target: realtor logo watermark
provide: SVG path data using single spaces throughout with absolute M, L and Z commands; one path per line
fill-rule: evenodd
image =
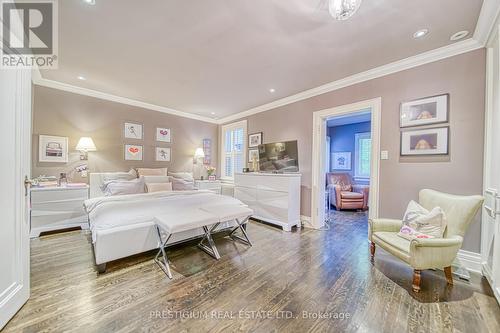
M 57 69 L 58 63 L 58 21 L 57 0 L 1 0 L 1 10 L 0 15 L 2 23 L 1 35 L 0 68 L 28 68 L 37 67 L 41 69 Z

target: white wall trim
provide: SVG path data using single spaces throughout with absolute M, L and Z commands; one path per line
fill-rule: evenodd
M 311 217 L 303 215 L 301 215 L 300 218 L 302 225 L 303 228 L 310 228 L 314 229 L 314 228 L 311 223 Z
M 493 31 L 500 12 L 500 0 L 484 0 L 473 37 L 473 38 L 481 43 L 481 44 L 486 45 Z
M 114 95 L 90 89 L 80 87 L 56 81 L 45 79 L 41 77 L 33 77 L 33 84 L 78 94 L 92 97 L 114 102 L 138 107 L 151 110 L 169 114 L 181 117 L 188 118 L 209 123 L 218 124 L 218 120 L 181 111 L 136 100 L 124 97 Z
M 311 221 L 312 227 L 318 229 L 324 225 L 324 221 L 325 183 L 325 162 L 326 122 L 329 117 L 345 115 L 354 113 L 367 109 L 371 109 L 371 124 L 372 146 L 370 183 L 369 210 L 369 219 L 377 218 L 379 214 L 379 186 L 380 164 L 381 111 L 382 103 L 382 97 L 314 112 L 313 119 L 312 170 Z
M 464 250 L 459 250 L 457 257 L 463 265 L 468 270 L 475 273 L 483 275 L 482 274 L 482 269 L 481 254 Z
M 378 67 L 314 88 L 250 109 L 230 116 L 219 119 L 219 123 L 226 123 L 283 106 L 310 98 L 333 91 L 381 77 L 430 63 L 472 51 L 482 48 L 485 45 L 471 38 L 466 40 L 436 49 Z

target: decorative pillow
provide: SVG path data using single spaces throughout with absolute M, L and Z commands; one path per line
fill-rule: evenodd
M 105 188 L 103 191 L 105 196 L 123 195 L 130 194 L 134 194 L 145 193 L 145 186 L 144 179 L 145 178 L 141 177 L 136 179 L 130 180 L 115 180 L 104 183 Z
M 171 177 L 169 176 L 143 176 L 145 180 L 146 185 L 150 183 L 168 183 L 171 181 Z
M 194 181 L 193 174 L 189 172 L 170 172 L 169 175 L 170 176 L 177 179 L 182 179 L 188 181 Z
M 434 207 L 430 212 L 416 202 L 412 200 L 408 205 L 408 206 L 403 219 L 403 225 L 398 235 L 406 239 L 411 240 L 417 238 L 442 238 L 446 227 L 446 217 L 444 211 L 439 207 Z
M 194 181 L 188 181 L 183 179 L 177 178 L 172 178 L 172 189 L 175 191 L 180 191 L 195 190 L 194 183 Z
M 130 180 L 138 178 L 137 173 L 134 169 L 131 169 L 127 172 L 114 172 L 104 173 L 103 176 L 103 182 L 107 182 L 115 180 Z
M 137 168 L 137 172 L 139 176 L 167 176 L 167 168 Z
M 149 193 L 153 192 L 168 191 L 172 191 L 172 183 L 168 182 L 166 182 L 161 183 L 148 183 L 146 184 L 147 192 Z

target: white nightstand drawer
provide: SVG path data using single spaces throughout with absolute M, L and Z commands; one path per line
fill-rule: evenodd
M 31 203 L 49 202 L 69 200 L 75 199 L 78 200 L 86 200 L 88 197 L 88 188 L 80 189 L 51 189 L 43 190 L 38 188 L 31 191 Z

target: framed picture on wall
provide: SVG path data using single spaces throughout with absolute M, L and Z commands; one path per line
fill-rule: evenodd
M 248 138 L 248 147 L 256 147 L 262 144 L 263 140 L 263 133 L 261 132 L 257 133 L 254 133 L 249 135 Z
M 256 161 L 259 161 L 259 150 L 257 149 L 249 149 L 248 152 L 248 162 L 251 163 L 252 163 L 255 157 Z
M 39 135 L 39 162 L 68 163 L 68 137 L 53 136 L 43 135 Z
M 156 161 L 165 162 L 170 162 L 171 160 L 171 148 L 160 147 L 156 147 Z
M 157 128 L 156 131 L 156 141 L 170 143 L 171 141 L 171 130 L 168 128 Z
M 210 165 L 211 163 L 211 148 L 212 144 L 211 143 L 211 139 L 203 139 L 203 144 L 202 142 L 204 154 L 205 155 L 203 163 L 205 165 Z
M 408 102 L 401 103 L 400 116 L 400 128 L 443 123 L 448 121 L 449 107 L 449 94 L 443 94 L 445 95 L 434 96 Z
M 125 147 L 125 152 L 124 156 L 125 160 L 132 161 L 142 161 L 143 159 L 143 146 L 141 145 L 134 145 L 126 144 Z
M 419 130 L 412 130 L 401 132 L 401 156 L 435 155 L 447 155 L 449 151 L 448 147 L 449 143 L 449 127 L 443 127 L 439 128 L 434 128 Z
M 124 125 L 124 137 L 128 139 L 137 139 L 142 140 L 143 138 L 143 125 L 138 123 L 125 122 Z
M 351 170 L 351 152 L 335 152 L 333 153 L 332 154 L 332 163 L 331 163 L 333 170 Z

